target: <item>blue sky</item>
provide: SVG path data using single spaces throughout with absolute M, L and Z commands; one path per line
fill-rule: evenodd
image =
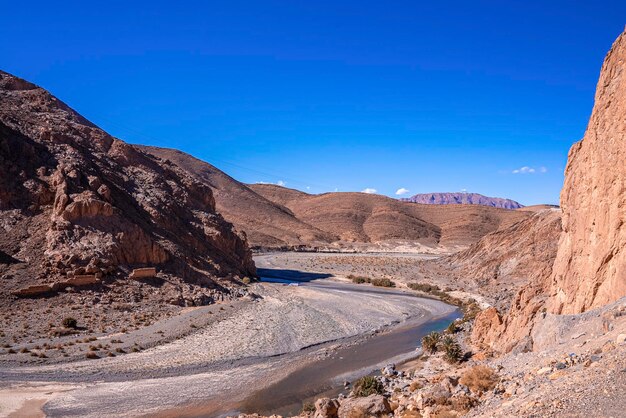
M 89 2 L 10 2 L 2 3 L 3 24 L 0 28 L 0 68 L 41 85 L 112 134 L 130 142 L 179 148 L 215 165 L 244 182 L 278 182 L 313 193 L 372 189 L 392 197 L 402 187 L 411 193 L 462 190 L 512 198 L 525 204 L 557 203 L 569 146 L 584 135 L 602 59 L 626 23 L 626 2 L 530 1 L 487 2 L 443 1 L 430 3 L 410 1 L 379 2 L 363 1 L 273 1 Z

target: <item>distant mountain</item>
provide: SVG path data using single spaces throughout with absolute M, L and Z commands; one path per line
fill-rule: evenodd
M 424 204 L 437 204 L 441 205 L 454 204 L 467 204 L 480 205 L 508 209 L 518 209 L 524 207 L 519 203 L 509 199 L 490 197 L 475 193 L 460 193 L 433 193 L 417 194 L 411 197 L 400 199 L 400 200 L 408 202 Z

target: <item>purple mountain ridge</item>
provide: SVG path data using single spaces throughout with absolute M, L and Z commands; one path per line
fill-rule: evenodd
M 411 197 L 399 199 L 403 201 L 422 204 L 470 204 L 488 206 L 506 209 L 516 209 L 524 207 L 523 205 L 513 200 L 509 199 L 485 196 L 477 193 L 467 193 L 460 192 L 456 193 L 431 193 L 417 194 Z

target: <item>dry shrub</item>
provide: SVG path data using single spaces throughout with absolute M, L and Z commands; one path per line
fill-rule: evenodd
M 457 412 L 452 410 L 449 406 L 438 406 L 431 412 L 430 417 L 433 418 L 456 418 L 460 416 Z
M 409 389 L 412 393 L 413 392 L 422 388 L 423 388 L 423 384 L 421 382 L 417 381 L 412 381 L 409 387 Z
M 379 279 L 372 279 L 371 282 L 374 286 L 383 287 L 396 287 L 395 282 L 387 278 L 383 278 Z
M 478 402 L 476 399 L 464 394 L 460 394 L 451 398 L 450 402 L 452 409 L 462 412 L 467 412 L 471 409 L 476 406 Z
M 498 376 L 492 369 L 484 365 L 479 365 L 471 368 L 461 375 L 460 383 L 468 387 L 473 392 L 485 392 L 494 388 L 497 382 Z

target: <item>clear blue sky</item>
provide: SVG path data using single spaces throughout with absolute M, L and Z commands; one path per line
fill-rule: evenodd
M 471 1 L 418 2 L 414 1 L 201 1 L 51 2 L 2 2 L 3 23 L 0 27 L 0 68 L 42 85 L 107 131 L 130 142 L 178 148 L 210 162 L 243 182 L 285 182 L 287 186 L 312 192 L 376 190 L 391 197 L 402 187 L 410 193 L 464 190 L 516 199 L 525 204 L 558 202 L 568 148 L 584 134 L 603 57 L 626 24 L 626 1 Z

